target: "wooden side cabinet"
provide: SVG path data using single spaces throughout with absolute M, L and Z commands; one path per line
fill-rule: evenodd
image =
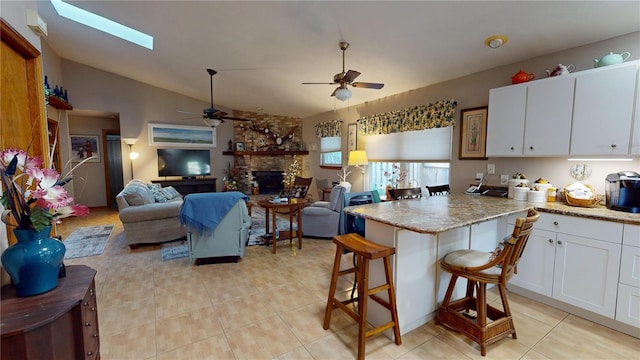
M 49 360 L 76 359 L 99 359 L 99 340 L 97 303 L 94 278 L 96 273 L 95 269 L 82 265 L 66 266 L 66 277 L 59 280 L 58 286 L 49 292 L 31 297 L 17 297 L 13 284 L 1 288 L 1 359 L 45 359 Z

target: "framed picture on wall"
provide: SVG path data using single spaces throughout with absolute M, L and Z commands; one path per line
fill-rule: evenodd
M 243 142 L 236 142 L 236 151 L 244 151 L 246 150 L 245 143 Z
M 182 126 L 166 124 L 148 123 L 149 137 L 149 145 L 154 146 L 196 147 L 216 147 L 216 129 L 211 127 L 191 126 L 186 125 Z
M 461 110 L 460 143 L 459 159 L 464 160 L 486 160 L 486 142 L 488 106 L 472 108 Z
M 355 124 L 349 124 L 348 127 L 348 152 L 357 150 L 357 123 L 353 123 Z
M 101 162 L 101 156 L 99 140 L 99 136 L 87 135 L 70 135 L 71 157 L 71 162 L 78 162 L 82 161 L 86 159 L 91 159 L 86 162 Z

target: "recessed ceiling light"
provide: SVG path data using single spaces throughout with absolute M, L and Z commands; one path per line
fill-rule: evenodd
M 484 43 L 486 47 L 494 48 L 492 49 L 498 48 L 507 43 L 508 39 L 506 36 L 502 35 L 494 35 L 485 39 Z

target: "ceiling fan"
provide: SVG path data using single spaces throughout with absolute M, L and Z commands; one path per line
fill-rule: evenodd
M 353 82 L 361 73 L 354 70 L 350 70 L 345 73 L 345 53 L 350 44 L 343 41 L 339 42 L 339 46 L 342 51 L 342 72 L 334 75 L 333 83 L 314 83 L 306 82 L 301 84 L 324 84 L 333 85 L 337 84 L 339 85 L 330 96 L 336 96 L 337 99 L 343 101 L 348 100 L 351 96 L 351 92 L 348 88 L 347 85 L 354 87 L 377 89 L 383 88 L 384 84 L 380 83 L 357 82 Z
M 210 107 L 203 110 L 203 114 L 202 116 L 203 120 L 206 125 L 211 127 L 215 127 L 225 122 L 225 120 L 250 121 L 249 119 L 240 118 L 228 116 L 227 117 L 228 113 L 220 110 L 215 109 L 213 105 L 213 76 L 217 73 L 215 70 L 207 68 L 207 71 L 210 76 L 210 101 L 211 99 Z M 181 111 L 177 111 L 180 113 L 195 115 L 197 114 L 189 112 Z

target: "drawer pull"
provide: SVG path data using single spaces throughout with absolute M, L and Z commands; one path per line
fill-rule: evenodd
M 556 226 L 560 225 L 559 224 L 558 221 L 554 221 L 553 225 L 554 224 Z
M 611 144 L 611 148 L 613 149 L 617 148 L 617 144 Z
M 92 351 L 88 351 L 90 352 L 86 352 L 88 353 L 86 354 L 90 356 L 94 354 L 93 353 Z
M 91 296 L 94 296 L 94 289 L 90 289 L 89 292 Z
M 553 244 L 554 240 L 553 242 L 553 239 L 549 238 L 551 239 L 548 239 L 548 242 L 551 244 Z
M 510 150 L 512 150 L 513 152 L 514 148 L 513 145 L 512 147 L 511 145 Z
M 85 322 L 85 326 L 90 327 L 91 325 L 91 323 L 89 322 Z
M 94 333 L 92 336 L 95 338 L 98 338 L 99 337 L 98 333 Z
M 534 150 L 534 147 L 532 146 L 530 146 L 530 150 Z
M 89 303 L 90 302 L 86 301 L 82 304 L 85 306 L 89 306 Z
M 96 311 L 96 308 L 94 307 L 91 308 L 92 311 Z
M 562 241 L 558 241 L 558 245 L 562 245 Z

